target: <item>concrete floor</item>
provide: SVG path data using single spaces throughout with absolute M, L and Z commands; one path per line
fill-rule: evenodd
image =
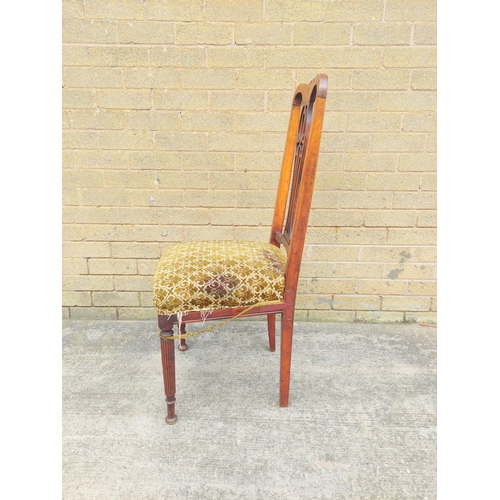
M 215 331 L 188 339 L 189 349 L 183 353 L 176 350 L 177 376 L 177 425 L 166 426 L 158 331 L 155 321 L 65 321 L 63 327 L 63 496 L 65 500 L 163 499 L 176 500 L 201 499 L 233 500 L 254 499 L 270 500 L 317 499 L 436 499 L 436 329 L 413 324 L 385 325 L 298 322 L 295 328 L 290 401 L 289 408 L 278 407 L 279 339 L 276 354 L 268 351 L 265 321 L 235 321 Z

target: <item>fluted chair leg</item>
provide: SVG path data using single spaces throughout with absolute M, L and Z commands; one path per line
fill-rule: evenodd
M 188 345 L 186 344 L 186 340 L 185 338 L 181 338 L 179 343 L 178 348 L 180 351 L 185 351 L 188 349 Z M 186 325 L 185 323 L 181 323 L 180 333 L 183 334 L 187 333 L 186 332 Z
M 274 314 L 269 314 L 268 316 L 267 314 L 268 333 L 270 350 L 271 352 L 275 352 L 275 335 L 276 315 Z
M 165 420 L 168 425 L 176 424 L 177 418 L 175 411 L 175 394 L 176 390 L 175 371 L 175 354 L 174 339 L 168 339 L 164 338 L 174 335 L 173 327 L 170 330 L 161 330 L 161 353 L 163 373 L 165 394 L 167 407 L 167 416 Z
M 289 400 L 290 376 L 292 346 L 293 328 L 293 319 L 285 319 L 286 314 L 282 314 L 281 325 L 281 349 L 280 372 L 280 407 L 287 407 Z

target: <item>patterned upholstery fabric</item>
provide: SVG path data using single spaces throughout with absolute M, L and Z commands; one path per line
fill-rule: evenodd
M 249 241 L 196 241 L 178 243 L 169 248 L 163 255 L 155 270 L 153 288 L 153 300 L 158 315 L 168 315 L 193 311 L 203 311 L 244 306 L 252 306 L 263 302 L 282 301 L 285 281 L 286 254 L 281 250 L 272 244 Z

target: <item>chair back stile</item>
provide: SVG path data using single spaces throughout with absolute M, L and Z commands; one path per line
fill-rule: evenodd
M 283 245 L 287 251 L 288 257 L 286 273 L 285 294 L 289 300 L 295 297 L 311 204 L 316 173 L 325 108 L 327 85 L 327 75 L 320 74 L 308 85 L 301 84 L 297 87 L 293 100 L 279 183 L 271 232 L 270 243 L 278 246 Z

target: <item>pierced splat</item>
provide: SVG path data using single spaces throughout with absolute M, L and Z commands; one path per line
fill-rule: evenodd
M 284 246 L 287 250 L 289 256 L 287 270 L 287 287 L 294 288 L 297 283 L 307 224 L 310 208 L 319 151 L 319 146 L 323 121 L 327 83 L 326 75 L 319 75 L 308 85 L 298 85 L 292 103 L 292 107 L 274 216 L 271 237 L 271 243 Z
M 289 201 L 289 205 L 284 233 L 285 237 L 290 241 L 290 239 L 294 223 L 299 188 L 301 183 L 305 152 L 307 149 L 308 134 L 310 127 L 310 110 L 314 104 L 310 105 L 310 102 L 302 102 L 301 107 L 301 111 L 297 135 L 293 164 L 293 177 Z

